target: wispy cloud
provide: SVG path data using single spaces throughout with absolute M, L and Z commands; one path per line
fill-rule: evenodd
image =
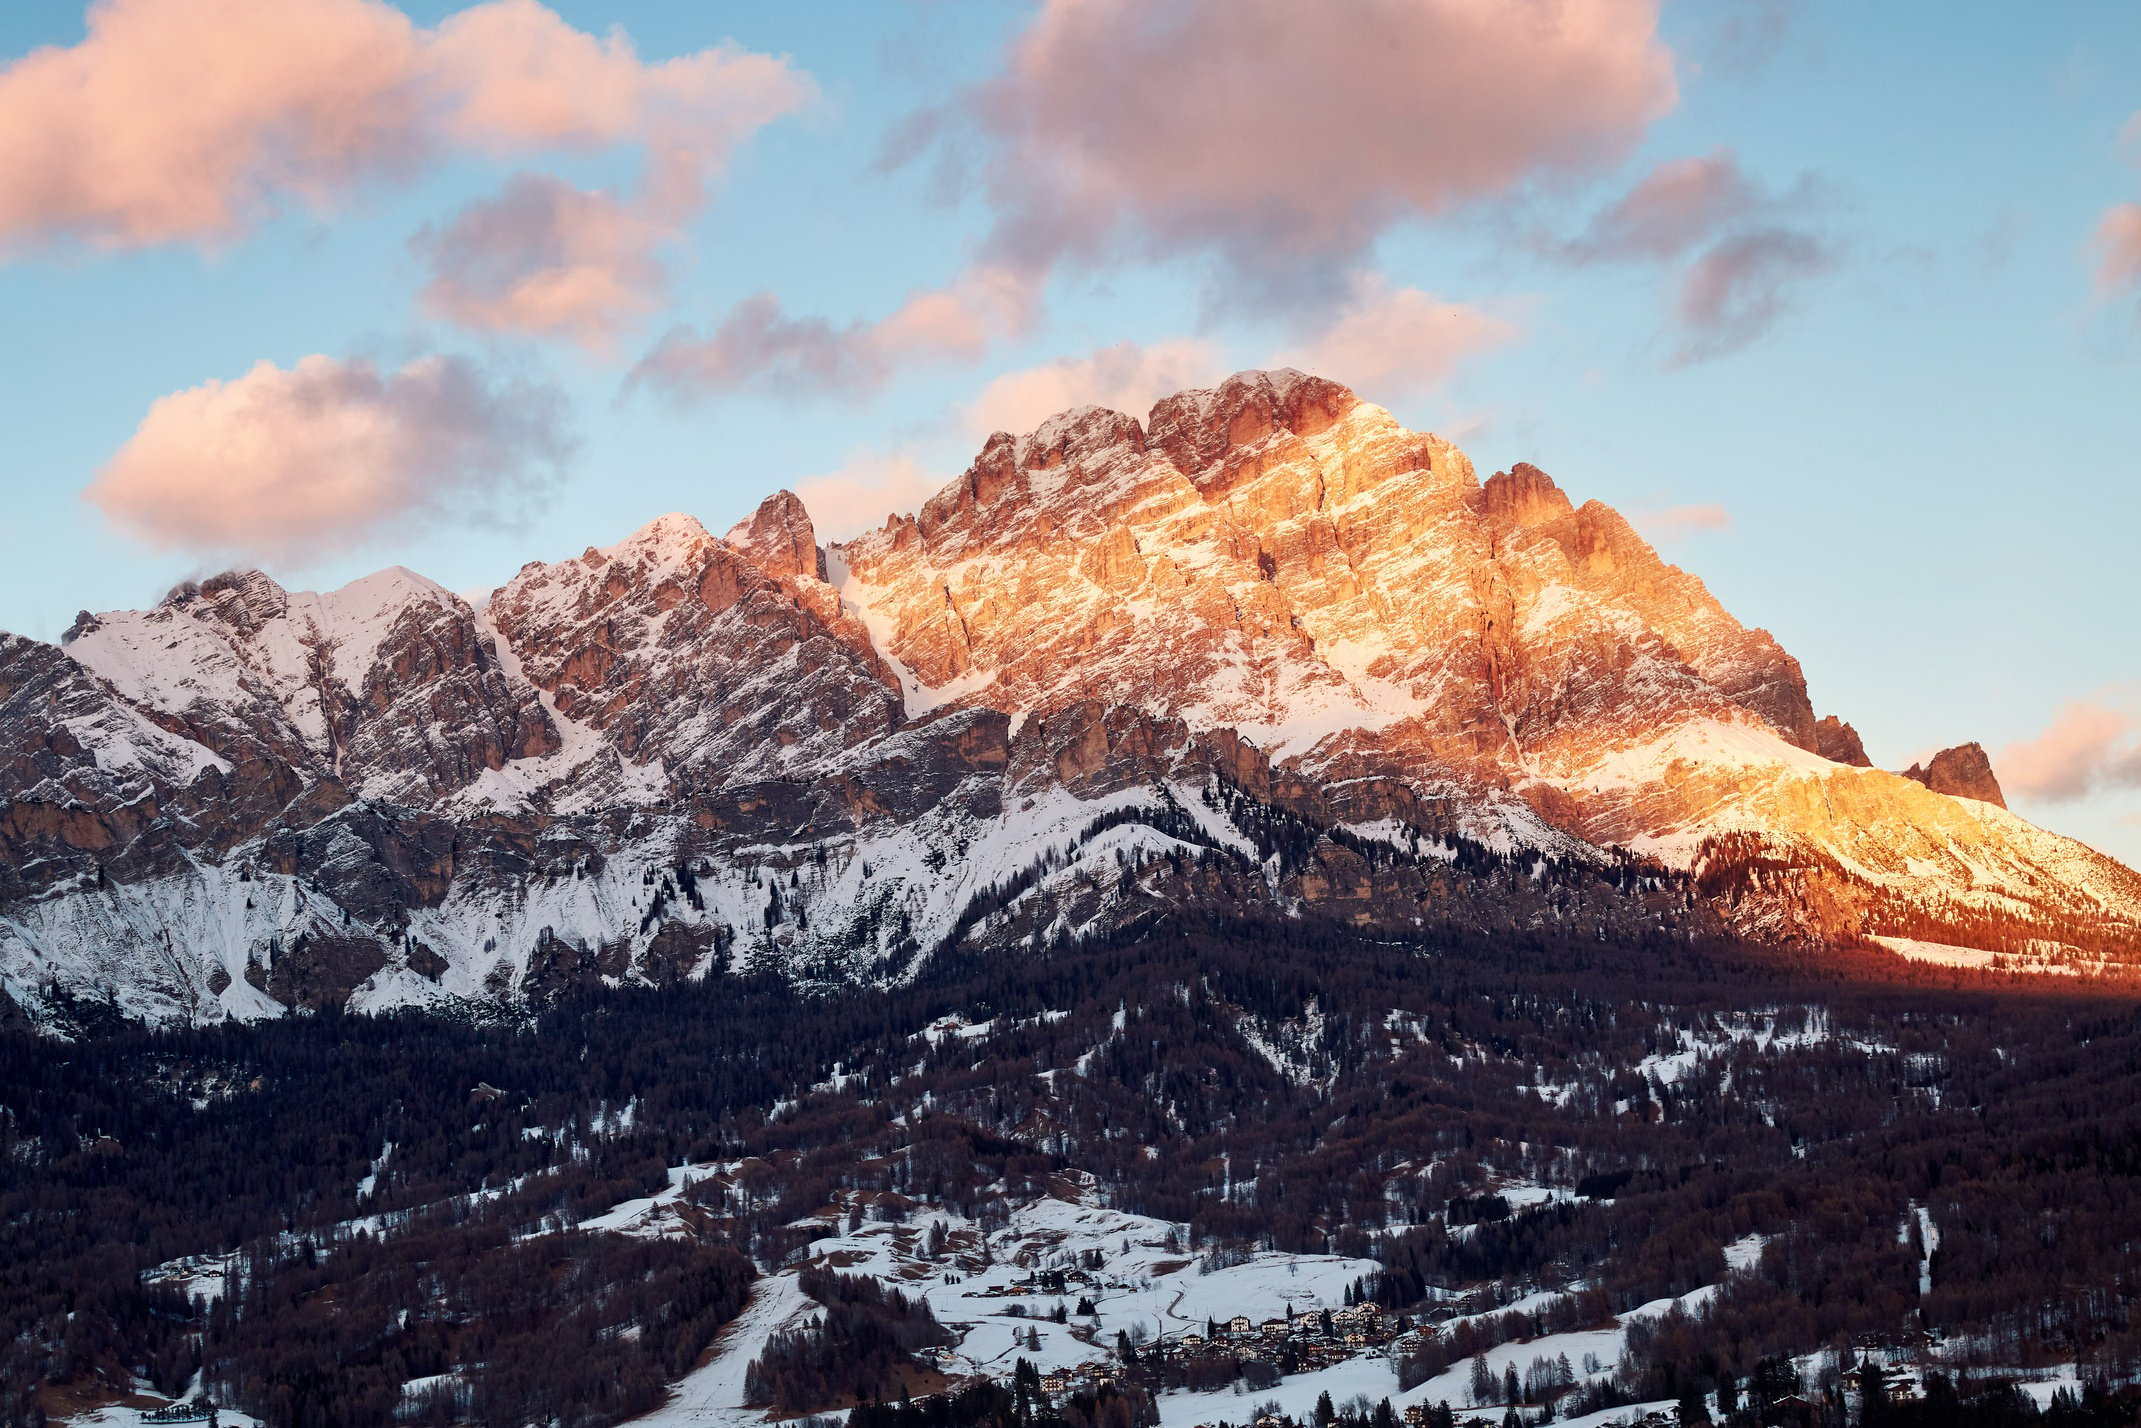
M 1222 352 L 1215 343 L 1194 339 L 1175 339 L 1145 346 L 1125 341 L 1080 357 L 1063 359 L 1000 375 L 962 412 L 966 428 L 977 437 L 1000 431 L 1022 433 L 1033 429 L 1049 416 L 1077 406 L 1095 405 L 1127 413 L 1142 419 L 1159 398 L 1213 381 L 1225 374 Z
M 1727 530 L 1731 525 L 1731 517 L 1724 506 L 1715 503 L 1678 505 L 1658 510 L 1636 513 L 1631 523 L 1649 539 L 1655 542 L 1674 542 L 1700 533 Z
M 1666 319 L 1672 338 L 1671 365 L 1685 365 L 1728 354 L 1756 342 L 1802 300 L 1808 283 L 1836 266 L 1835 248 L 1805 221 L 1815 206 L 1814 185 L 1803 180 L 1787 193 L 1773 193 L 1747 174 L 1731 149 L 1719 149 L 1705 155 L 1662 162 L 1619 199 L 1600 211 L 1573 240 L 1545 245 L 1563 260 L 1579 264 L 1614 262 L 1678 265 Z
M 1294 366 L 1345 384 L 1371 400 L 1393 401 L 1442 384 L 1463 360 L 1516 340 L 1521 334 L 1516 325 L 1505 318 L 1413 288 L 1395 288 L 1376 275 L 1358 277 L 1348 300 L 1333 323 L 1307 343 L 1274 357 L 1274 365 Z
M 1996 760 L 1999 778 L 2008 794 L 2054 802 L 2074 801 L 2104 790 L 2141 788 L 2141 720 L 2129 712 L 2092 698 L 2070 702 L 2039 736 L 2006 745 Z
M 1676 334 L 1672 362 L 1683 365 L 1710 359 L 1744 348 L 1766 334 L 1800 299 L 1804 282 L 1829 271 L 1836 261 L 1827 246 L 1810 232 L 1769 226 L 1726 238 L 1695 261 L 1681 277 L 1673 306 Z
M 749 388 L 788 398 L 834 394 L 855 395 L 876 391 L 905 363 L 980 359 L 991 342 L 1024 331 L 1031 322 L 1039 291 L 1027 276 L 1004 268 L 973 268 L 945 288 L 918 290 L 885 319 L 836 325 L 822 318 L 789 316 L 776 294 L 762 293 L 737 305 L 709 332 L 673 327 L 638 364 L 631 378 L 680 401 Z
M 907 454 L 860 453 L 837 470 L 803 479 L 794 486 L 821 537 L 836 540 L 850 538 L 882 523 L 893 512 L 912 513 L 945 484 L 946 478 L 929 472 Z

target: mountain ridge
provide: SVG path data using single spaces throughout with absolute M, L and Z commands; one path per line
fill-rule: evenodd
M 1464 453 L 1326 380 L 1281 370 L 1162 399 L 1144 420 L 1089 406 L 987 440 L 973 464 L 911 515 L 822 547 L 803 503 L 783 490 L 718 538 L 691 516 L 664 515 L 611 546 L 524 567 L 480 607 L 396 567 L 319 596 L 243 571 L 182 587 L 152 610 L 82 617 L 57 647 L 8 636 L 0 665 L 0 987 L 35 1016 L 92 990 L 150 1021 L 264 1015 L 294 1006 L 538 1000 L 573 984 L 707 976 L 732 965 L 833 982 L 903 977 L 947 945 L 1035 946 L 1187 907 L 1256 904 L 1412 932 L 1458 914 L 1502 926 L 1589 917 L 1601 934 L 1698 924 L 1768 940 L 1960 948 L 2018 969 L 2085 971 L 2141 959 L 2141 878 L 2112 860 L 1941 783 L 1869 769 L 1849 725 L 1815 715 L 1798 662 L 1595 500 L 1579 505 L 1533 465 L 1479 479 Z

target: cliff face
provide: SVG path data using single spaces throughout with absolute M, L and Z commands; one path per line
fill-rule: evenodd
M 0 659 L 0 985 L 34 1012 L 93 985 L 147 1018 L 267 1015 L 285 1006 L 541 998 L 579 981 L 670 980 L 748 964 L 808 980 L 900 977 L 952 943 L 1006 948 L 1128 925 L 1182 905 L 1337 917 L 1408 930 L 1440 916 L 1499 926 L 1734 927 L 1760 937 L 1826 940 L 1870 934 L 2028 942 L 2061 966 L 2140 956 L 2141 878 L 2005 812 L 1982 752 L 1950 751 L 1907 777 L 1871 770 L 1850 726 L 1813 716 L 1798 663 L 1595 501 L 1579 505 L 1529 464 L 1480 480 L 1463 453 L 1321 379 L 1275 371 L 1164 399 L 1144 420 L 1088 407 L 988 441 L 971 467 L 912 516 L 824 550 L 800 501 L 783 491 L 719 539 L 687 516 L 665 516 L 611 547 L 524 568 L 479 610 L 408 571 L 390 570 L 325 595 L 288 592 L 260 573 L 222 575 L 146 611 L 83 617 L 61 647 L 8 638 Z

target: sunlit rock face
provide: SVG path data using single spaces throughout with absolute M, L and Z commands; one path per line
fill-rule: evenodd
M 719 538 L 688 516 L 663 516 L 612 546 L 526 567 L 478 606 L 398 568 L 316 595 L 243 571 L 179 589 L 153 610 L 82 616 L 61 645 L 0 641 L 0 990 L 48 1019 L 87 989 L 149 1021 L 273 1015 L 293 1007 L 537 1001 L 575 988 L 763 970 L 825 983 L 906 977 L 949 948 L 1005 952 L 1139 925 L 1183 907 L 1417 929 L 1436 921 L 1603 936 L 1706 930 L 1840 945 L 1870 935 L 1981 947 L 2049 971 L 2141 958 L 2141 878 L 2006 811 L 1984 751 L 1965 745 L 1904 776 L 1874 770 L 1850 725 L 1814 715 L 1797 661 L 1654 552 L 1618 514 L 1526 464 L 1481 479 L 1462 452 L 1324 379 L 1248 372 L 1133 415 L 1086 407 L 987 441 L 969 468 L 919 509 L 851 542 L 822 548 L 803 502 L 781 491 Z
M 2006 807 L 2004 796 L 1985 750 L 1975 741 L 1940 751 L 1923 765 L 1913 764 L 1903 775 L 1936 792 Z

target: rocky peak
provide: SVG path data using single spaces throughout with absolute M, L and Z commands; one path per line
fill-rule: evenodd
M 1282 433 L 1307 438 L 1328 429 L 1360 403 L 1354 393 L 1339 384 L 1290 369 L 1238 372 L 1214 388 L 1186 391 L 1161 400 L 1152 409 L 1146 425 L 1146 442 L 1204 490 L 1232 464 L 1228 458 Z
M 198 613 L 209 614 L 230 627 L 250 635 L 288 613 L 289 595 L 273 578 L 258 570 L 227 571 L 206 580 L 190 590 L 182 586 L 166 603 L 194 604 Z
M 2006 808 L 2004 797 L 1984 748 L 1974 741 L 1939 751 L 1925 764 L 1914 764 L 1902 775 L 1924 785 L 1933 792 L 1977 800 Z
M 817 545 L 813 523 L 801 499 L 785 488 L 766 498 L 752 515 L 729 530 L 723 540 L 766 574 L 776 577 L 806 575 L 823 581 L 826 573 L 824 555 Z
M 1495 472 L 1480 488 L 1481 511 L 1491 521 L 1525 528 L 1542 525 L 1572 513 L 1572 503 L 1546 472 L 1529 463 L 1519 463 L 1509 471 Z
M 741 777 L 763 776 L 887 731 L 900 713 L 898 682 L 882 664 L 862 627 L 841 613 L 835 591 L 797 575 L 819 569 L 814 533 L 799 500 L 785 492 L 769 500 L 724 542 L 687 516 L 666 516 L 610 547 L 551 564 L 530 563 L 494 595 L 486 611 L 524 677 L 550 695 L 558 713 L 594 732 L 622 758 L 698 788 Z
M 1816 752 L 1830 761 L 1856 767 L 1872 767 L 1871 762 L 1865 752 L 1860 736 L 1852 726 L 1832 714 L 1821 718 L 1815 726 Z

